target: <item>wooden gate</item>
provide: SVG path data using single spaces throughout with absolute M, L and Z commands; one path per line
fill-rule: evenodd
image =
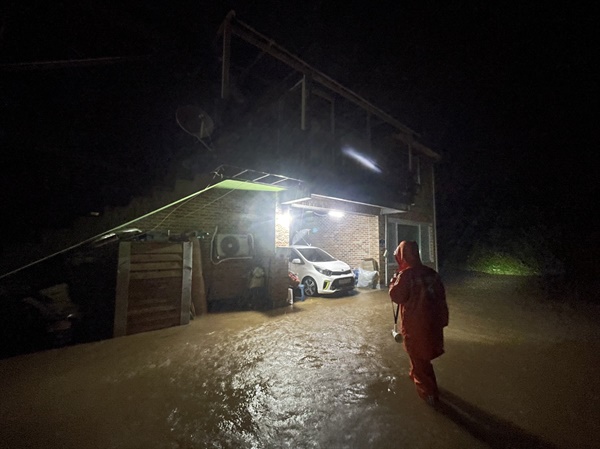
M 190 316 L 192 265 L 192 243 L 121 242 L 119 248 L 114 328 L 114 337 L 122 336 L 185 324 L 189 322 Z

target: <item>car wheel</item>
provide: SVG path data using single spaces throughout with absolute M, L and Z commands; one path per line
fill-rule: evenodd
M 307 296 L 311 297 L 317 295 L 318 291 L 317 285 L 316 281 L 312 278 L 308 277 L 303 280 L 304 288 L 304 294 Z

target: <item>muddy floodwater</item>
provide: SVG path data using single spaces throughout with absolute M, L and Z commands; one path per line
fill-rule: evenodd
M 0 360 L 0 448 L 326 448 L 597 448 L 600 442 L 600 314 L 597 307 L 560 305 L 542 300 L 517 278 L 484 276 L 447 279 L 450 325 L 446 331 L 446 354 L 433 362 L 444 401 L 441 411 L 432 409 L 418 397 L 408 376 L 408 360 L 401 346 L 391 336 L 393 314 L 386 290 L 361 290 L 349 297 L 313 298 L 273 311 L 224 312 L 195 318 L 190 325 Z

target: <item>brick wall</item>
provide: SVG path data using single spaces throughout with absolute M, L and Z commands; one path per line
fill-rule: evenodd
M 323 213 L 310 213 L 304 212 L 302 220 L 305 227 L 314 230 L 305 239 L 310 245 L 321 247 L 335 257 L 347 263 L 353 268 L 358 268 L 363 259 L 372 258 L 379 260 L 379 221 L 377 216 L 358 215 L 349 213 L 340 218 L 335 218 Z
M 212 189 L 189 200 L 137 221 L 131 225 L 146 231 L 163 231 L 175 235 L 185 232 L 196 231 L 210 234 L 199 240 L 202 254 L 202 265 L 208 301 L 213 301 L 238 297 L 246 293 L 251 270 L 257 265 L 262 267 L 267 273 L 272 265 L 273 250 L 275 245 L 275 217 L 276 197 L 274 193 L 237 190 Z M 253 234 L 255 248 L 255 257 L 251 259 L 232 259 L 218 260 L 211 256 L 211 242 L 216 230 L 220 234 Z M 270 291 L 276 297 L 270 298 L 275 302 L 287 298 L 287 268 L 282 276 L 281 271 L 273 268 L 270 273 L 282 279 L 272 279 Z
M 276 210 L 275 237 L 275 246 L 278 247 L 282 246 L 286 246 L 290 244 L 290 211 L 287 209 L 282 209 L 281 205 L 277 203 Z
M 213 233 L 218 226 L 218 233 L 244 234 L 249 233 L 256 234 L 255 239 L 261 250 L 272 249 L 274 238 L 273 228 L 275 209 L 275 194 L 268 192 L 261 192 L 220 189 L 216 188 L 203 193 L 185 202 L 171 207 L 135 222 L 134 225 L 145 230 L 168 230 L 173 234 L 195 230 Z

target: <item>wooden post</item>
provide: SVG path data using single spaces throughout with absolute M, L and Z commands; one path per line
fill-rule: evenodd
M 192 241 L 193 248 L 192 255 L 192 284 L 191 299 L 194 305 L 197 316 L 198 315 L 206 314 L 208 310 L 205 286 L 203 275 L 202 261 L 200 244 L 197 238 Z
M 181 306 L 181 315 L 180 324 L 188 324 L 190 319 L 191 288 L 192 288 L 192 242 L 183 242 L 183 246 L 182 263 L 183 261 L 182 274 L 182 283 Z
M 221 98 L 225 99 L 229 97 L 230 89 L 230 80 L 229 73 L 231 53 L 231 21 L 235 14 L 231 11 L 226 17 L 222 25 L 223 39 L 222 64 L 222 79 Z
M 115 306 L 115 310 L 113 334 L 114 337 L 125 336 L 127 329 L 128 301 L 129 293 L 130 271 L 130 259 L 131 243 L 127 242 L 120 242 L 119 247 L 117 278 Z

